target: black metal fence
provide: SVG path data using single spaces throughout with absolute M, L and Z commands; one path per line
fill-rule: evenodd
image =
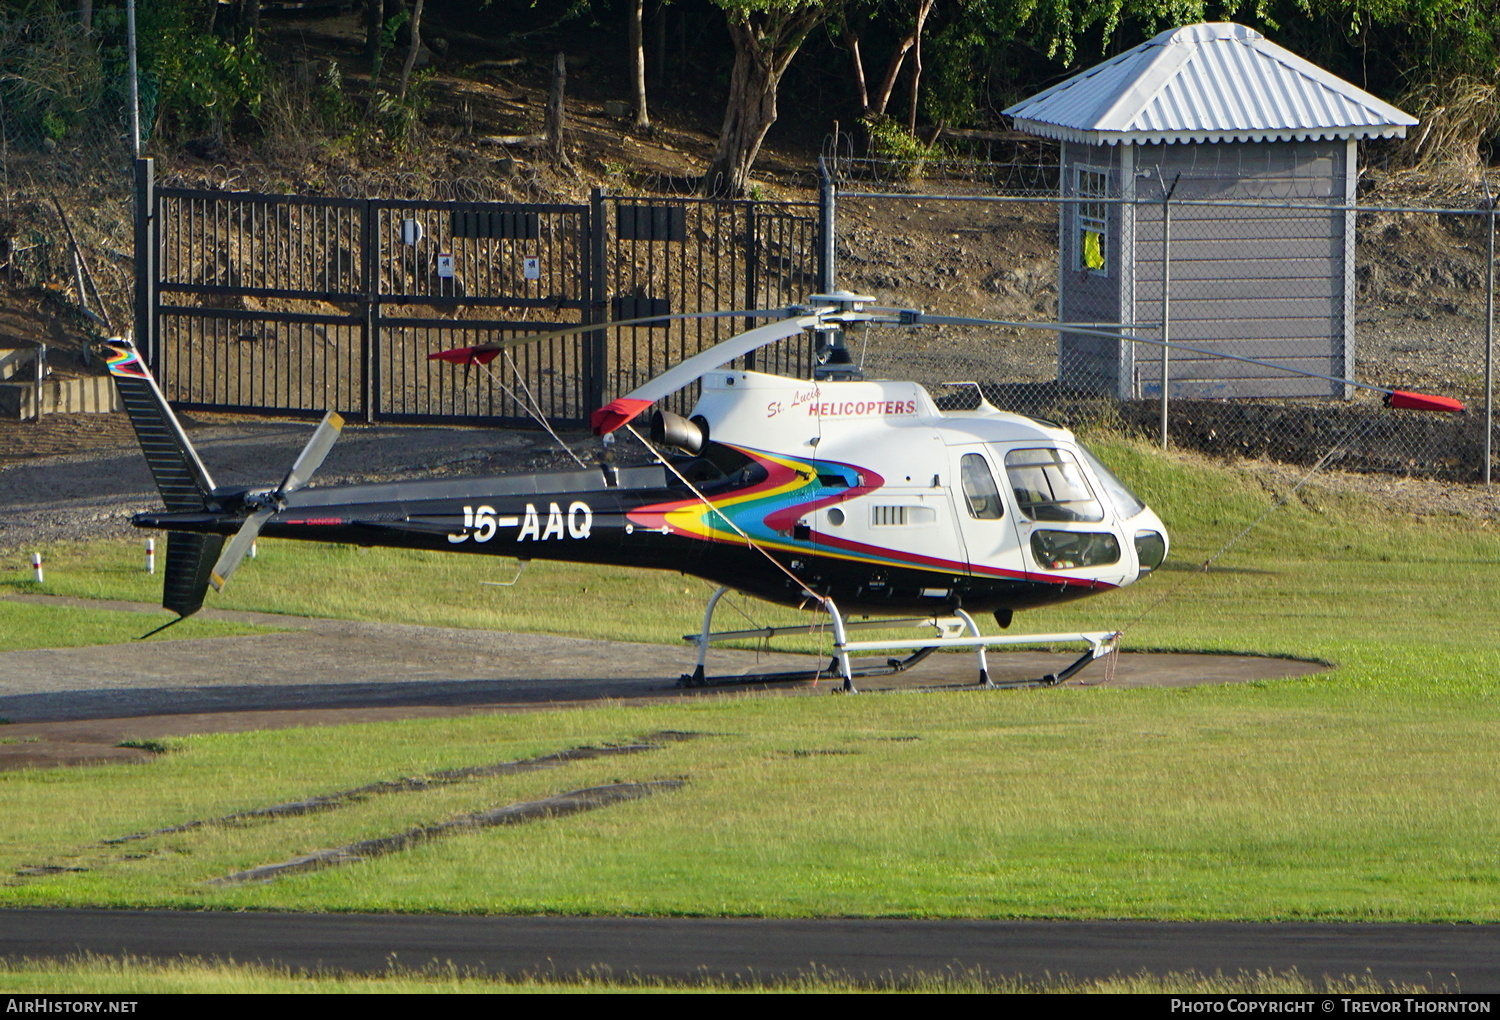
M 173 404 L 187 409 L 318 414 L 329 407 L 371 421 L 520 423 L 536 414 L 563 425 L 584 422 L 590 411 L 749 324 L 737 319 L 668 319 L 669 314 L 787 305 L 817 289 L 820 221 L 817 203 L 620 198 L 595 190 L 588 204 L 538 204 L 304 197 L 155 187 L 148 159 L 137 167 L 138 329 L 156 375 Z M 463 368 L 428 359 L 433 352 L 569 327 L 656 316 L 660 321 L 614 330 L 596 329 L 518 346 L 487 365 Z M 747 367 L 802 373 L 810 369 L 810 341 L 798 336 L 747 359 Z M 688 406 L 696 394 L 684 391 L 674 403 Z

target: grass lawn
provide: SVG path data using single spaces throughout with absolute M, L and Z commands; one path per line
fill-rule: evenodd
M 0 599 L 0 652 L 39 648 L 61 648 L 130 642 L 139 639 L 149 631 L 173 619 L 174 615 L 164 610 L 159 616 L 127 611 L 30 604 Z M 190 618 L 151 639 L 156 640 L 179 640 L 272 632 L 274 628 Z M 32 591 L 46 590 L 31 584 Z M 13 584 L 12 589 L 25 589 Z
M 1091 981 L 1058 980 L 1034 981 L 971 973 L 935 976 L 915 975 L 874 986 L 828 973 L 812 973 L 786 981 L 758 983 L 694 982 L 686 984 L 599 973 L 557 977 L 492 977 L 468 974 L 455 969 L 400 970 L 375 975 L 315 974 L 261 966 L 187 961 L 160 963 L 131 959 L 92 957 L 58 963 L 0 964 L 0 986 L 12 994 L 107 994 L 236 993 L 240 994 L 323 993 L 481 994 L 612 993 L 845 993 L 877 990 L 922 993 L 1168 993 L 1214 995 L 1422 993 L 1441 990 L 1443 986 L 1384 985 L 1370 976 L 1311 979 L 1297 972 L 1200 975 L 1195 973 L 1143 974 Z
M 1174 592 L 1126 632 L 1126 647 L 1243 651 L 1327 659 L 1339 668 L 1308 680 L 1174 690 L 1077 689 L 788 699 L 737 695 L 682 703 L 189 738 L 152 764 L 0 774 L 0 875 L 57 866 L 82 870 L 21 874 L 0 887 L 0 903 L 302 909 L 795 916 L 1102 917 L 1500 921 L 1500 707 L 1499 538 L 1474 521 L 1399 518 L 1368 502 L 1320 491 L 1278 512 L 1208 575 L 1191 569 L 1270 504 L 1249 474 L 1118 442 L 1100 445 L 1107 460 L 1162 513 L 1174 535 L 1174 566 L 1128 590 L 1019 618 L 1027 629 L 1104 629 L 1128 623 Z M 479 589 L 477 579 L 507 572 L 474 559 L 269 543 L 217 605 L 451 624 L 548 627 L 575 634 L 671 640 L 694 628 L 704 584 L 681 577 L 537 565 L 517 589 Z M 251 885 L 209 885 L 224 874 L 497 806 L 606 782 L 686 777 L 684 789 L 580 815 L 434 840 L 393 855 Z M 667 727 L 706 735 L 646 753 L 364 799 L 332 811 L 240 825 L 210 825 L 118 846 L 100 840 L 377 782 L 635 737 Z M 154 598 L 131 547 L 103 545 L 51 550 L 47 591 L 104 597 Z

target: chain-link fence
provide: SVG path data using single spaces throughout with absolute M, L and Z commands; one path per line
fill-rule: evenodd
M 1479 178 L 1393 182 L 1387 172 L 1359 178 L 1349 148 L 1295 155 L 1186 145 L 1139 155 L 1127 174 L 1116 153 L 1098 150 L 1068 161 L 1053 143 L 974 134 L 899 160 L 855 155 L 845 134 L 823 153 L 838 182 L 837 282 L 889 305 L 1041 325 L 977 329 L 871 330 L 852 339 L 869 375 L 917 379 L 941 394 L 944 381 L 976 381 L 995 405 L 1076 425 L 1110 424 L 1160 439 L 1165 397 L 1167 442 L 1215 453 L 1309 462 L 1340 442 L 1336 463 L 1348 468 L 1469 480 L 1485 477 L 1493 428 L 1487 409 L 1494 225 L 1490 188 Z M 131 329 L 134 280 L 131 158 L 122 63 L 71 15 L 0 14 L 0 278 L 16 297 L 1 314 L 30 320 L 0 325 L 19 335 L 88 337 Z M 274 165 L 246 165 L 221 149 L 159 167 L 161 186 L 342 197 L 480 202 L 557 201 L 584 184 L 514 160 L 401 161 L 289 186 Z M 1378 395 L 1334 380 L 1454 395 L 1471 405 L 1464 417 L 1377 409 Z M 1059 320 L 1199 347 L 1209 353 L 1179 352 L 1054 327 Z M 1226 356 L 1297 366 L 1308 375 L 1269 372 Z M 788 271 L 785 278 L 810 291 L 814 282 Z M 812 166 L 789 183 L 815 185 Z M 970 389 L 949 391 L 946 401 L 973 399 Z M 153 99 L 147 86 L 142 102 L 148 126 Z
M 995 406 L 1079 426 L 1108 425 L 1209 453 L 1311 463 L 1338 445 L 1332 463 L 1345 469 L 1484 481 L 1494 428 L 1487 397 L 1492 339 L 1494 215 L 1483 183 L 1443 191 L 1439 208 L 1354 201 L 1354 185 L 1328 179 L 1327 166 L 1304 161 L 1292 171 L 1229 179 L 1221 165 L 1165 177 L 1138 170 L 1127 190 L 1098 169 L 1064 166 L 1044 195 L 1045 175 L 973 167 L 936 179 L 927 166 L 901 189 L 871 187 L 870 180 L 896 180 L 894 168 L 845 163 L 838 208 L 839 286 L 875 297 L 879 304 L 1039 325 L 906 331 L 876 329 L 852 338 L 854 352 L 869 376 L 914 378 L 942 394 L 944 382 L 974 381 Z M 1414 390 L 1456 397 L 1470 407 L 1462 416 L 1380 407 L 1381 392 L 1344 384 L 1341 379 L 1388 389 Z M 1009 194 L 994 194 L 1005 174 L 1022 183 Z M 1198 350 L 1171 350 L 1147 342 L 1165 338 Z M 968 387 L 949 392 L 952 402 L 976 399 Z M 1146 342 L 1123 342 L 1095 332 L 1133 335 Z M 1270 370 L 1252 361 L 1292 367 L 1303 374 Z

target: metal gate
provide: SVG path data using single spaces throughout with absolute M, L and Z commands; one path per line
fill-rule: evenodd
M 785 306 L 817 289 L 817 204 L 611 198 L 596 190 L 589 204 L 531 204 L 327 198 L 154 188 L 144 160 L 138 188 L 138 334 L 170 402 L 182 408 L 315 416 L 330 408 L 367 420 L 502 424 L 530 423 L 533 412 L 562 425 L 581 425 L 592 409 L 752 323 L 753 319 L 669 320 L 611 331 L 603 328 L 518 346 L 485 366 L 462 368 L 427 358 L 432 352 L 576 325 L 677 313 Z M 799 336 L 744 360 L 745 366 L 796 374 L 811 370 L 811 343 Z M 695 393 L 675 396 L 673 406 L 690 405 Z
M 616 320 L 679 313 L 776 308 L 799 302 L 818 289 L 817 204 L 810 203 L 672 199 L 637 200 L 613 197 L 609 201 L 613 231 L 606 271 L 610 298 L 609 319 Z M 733 318 L 667 320 L 613 330 L 605 364 L 610 396 L 627 393 L 673 365 L 764 320 Z M 740 367 L 805 376 L 811 373 L 812 338 L 800 335 L 756 352 L 736 363 Z M 668 408 L 684 414 L 698 396 L 696 384 L 662 402 Z

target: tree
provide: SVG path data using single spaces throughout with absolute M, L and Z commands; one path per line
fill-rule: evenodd
M 735 54 L 719 141 L 700 188 L 707 195 L 738 197 L 747 192 L 750 171 L 769 128 L 777 118 L 777 94 L 782 77 L 807 36 L 835 10 L 839 0 L 714 0 L 724 11 Z
M 920 74 L 920 39 L 926 22 L 933 9 L 935 0 L 914 0 L 915 16 L 912 25 L 907 27 L 895 45 L 886 65 L 886 69 L 875 92 L 871 93 L 862 60 L 861 44 L 865 29 L 869 23 L 868 16 L 862 16 L 846 24 L 841 35 L 845 46 L 850 52 L 863 115 L 884 115 L 899 75 L 909 53 L 915 56 L 911 95 L 911 109 L 909 129 L 915 131 L 915 116 Z
M 408 51 L 402 66 L 399 82 L 398 97 L 405 99 L 411 75 L 422 46 L 420 32 L 421 19 L 423 14 L 424 0 L 415 0 L 410 22 L 410 37 Z
M 647 132 L 651 127 L 648 111 L 646 89 L 646 65 L 643 40 L 643 0 L 628 0 L 629 13 L 628 40 L 634 108 L 633 128 Z

